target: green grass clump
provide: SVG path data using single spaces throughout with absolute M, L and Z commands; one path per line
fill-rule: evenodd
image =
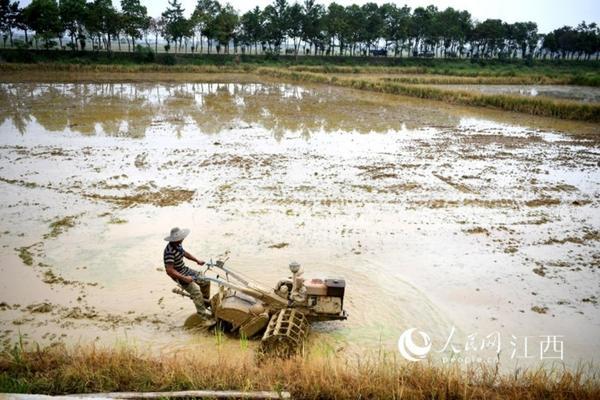
M 16 249 L 18 253 L 19 258 L 21 259 L 23 263 L 29 266 L 33 266 L 33 254 L 30 250 L 29 251 L 30 247 L 21 247 Z
M 74 227 L 77 216 L 65 216 L 54 221 L 49 224 L 50 232 L 44 235 L 44 239 L 57 237 L 58 236 L 70 228 Z

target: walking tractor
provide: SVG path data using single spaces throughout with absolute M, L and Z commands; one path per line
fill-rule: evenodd
M 263 353 L 287 356 L 300 350 L 309 332 L 311 322 L 319 321 L 346 320 L 347 314 L 343 308 L 345 285 L 344 279 L 305 279 L 300 264 L 293 262 L 289 265 L 292 276 L 279 281 L 273 289 L 267 289 L 225 266 L 224 261 L 206 263 L 207 269 L 198 283 L 209 281 L 216 284 L 220 290 L 209 299 L 205 297 L 206 305 L 210 307 L 217 322 L 223 329 L 247 338 L 262 336 L 260 349 Z M 173 292 L 189 297 L 181 288 L 175 288 Z M 209 295 L 204 289 L 205 296 Z

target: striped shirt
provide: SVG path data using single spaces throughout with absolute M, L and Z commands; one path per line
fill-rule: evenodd
M 195 276 L 196 272 L 186 266 L 183 260 L 184 254 L 184 250 L 181 244 L 175 246 L 170 243 L 168 243 L 164 250 L 163 257 L 164 263 L 166 268 L 168 264 L 173 264 L 175 270 L 181 274 L 187 276 Z M 174 278 L 172 278 L 176 281 L 180 283 L 184 283 Z

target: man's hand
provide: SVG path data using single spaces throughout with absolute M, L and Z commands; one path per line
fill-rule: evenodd
M 205 261 L 200 260 L 196 260 L 197 264 L 201 266 L 205 264 Z
M 182 280 L 188 284 L 193 283 L 191 282 L 195 282 L 194 281 L 193 277 L 189 276 L 184 276 L 184 279 Z

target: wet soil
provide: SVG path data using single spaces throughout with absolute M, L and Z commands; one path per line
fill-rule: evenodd
M 598 126 L 442 105 L 437 103 L 332 87 L 284 84 L 272 81 L 235 82 L 237 76 L 211 76 L 204 82 L 0 83 L 0 275 L 0 340 L 6 347 L 20 340 L 30 343 L 130 342 L 161 353 L 193 348 L 213 349 L 216 339 L 212 333 L 195 328 L 192 303 L 170 292 L 174 285 L 162 269 L 163 238 L 174 225 L 193 230 L 184 244 L 190 253 L 207 260 L 228 253 L 230 266 L 269 286 L 288 275 L 287 264 L 294 259 L 304 266 L 306 276 L 345 276 L 349 321 L 316 324 L 309 345 L 317 351 L 333 351 L 350 356 L 382 348 L 394 349 L 401 332 L 414 326 L 427 332 L 440 347 L 455 326 L 457 346 L 472 334 L 483 336 L 498 331 L 505 337 L 560 335 L 565 341 L 565 359 L 571 366 L 600 352 L 596 338 L 600 323 L 597 300 L 600 260 L 600 151 Z M 226 346 L 239 347 L 241 342 L 231 339 Z M 509 349 L 502 362 L 511 363 Z

